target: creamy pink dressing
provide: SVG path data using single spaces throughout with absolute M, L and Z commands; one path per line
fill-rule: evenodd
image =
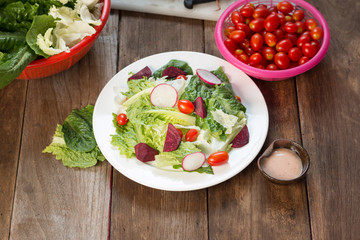
M 301 174 L 302 169 L 302 165 L 301 160 L 297 154 L 290 150 L 285 148 L 279 148 L 274 150 L 270 156 L 263 159 L 261 164 L 264 171 L 269 175 L 277 179 L 284 180 L 289 180 L 293 179 L 297 177 Z

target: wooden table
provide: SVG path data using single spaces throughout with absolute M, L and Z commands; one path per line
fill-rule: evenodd
M 327 19 L 332 35 L 329 51 L 320 64 L 311 70 L 294 78 L 278 82 L 267 82 L 253 79 L 265 97 L 269 111 L 270 124 L 267 139 L 261 152 L 276 138 L 289 138 L 301 143 L 310 152 L 311 164 L 306 180 L 294 185 L 285 186 L 275 185 L 265 180 L 260 174 L 254 161 L 243 171 L 228 181 L 206 189 L 187 192 L 170 192 L 157 190 L 142 186 L 128 179 L 115 170 L 106 161 L 88 169 L 71 169 L 65 167 L 53 157 L 41 152 L 50 142 L 57 123 L 61 123 L 72 109 L 95 103 L 99 93 L 112 76 L 124 67 L 138 59 L 157 53 L 178 50 L 202 52 L 221 57 L 214 40 L 214 22 L 123 11 L 112 11 L 105 29 L 90 52 L 77 64 L 69 70 L 51 77 L 32 81 L 16 80 L 0 92 L 0 239 L 235 239 L 360 239 L 360 156 L 359 152 L 360 138 L 360 62 L 359 5 L 357 1 L 311 0 Z

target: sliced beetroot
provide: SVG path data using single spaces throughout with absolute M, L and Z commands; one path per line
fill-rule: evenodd
M 249 134 L 248 129 L 246 124 L 241 131 L 239 133 L 233 140 L 231 143 L 233 148 L 239 148 L 245 145 L 249 142 Z
M 128 82 L 130 80 L 143 79 L 141 78 L 145 77 L 149 78 L 152 74 L 152 73 L 149 67 L 147 66 L 135 74 L 128 78 Z
M 181 136 L 178 130 L 170 123 L 169 122 L 168 127 L 165 142 L 163 150 L 163 152 L 170 152 L 176 150 L 179 146 L 181 142 Z
M 207 111 L 205 103 L 202 97 L 198 96 L 200 97 L 197 97 L 195 101 L 193 102 L 194 106 L 194 111 L 199 117 L 204 118 L 207 116 Z
M 155 160 L 155 155 L 159 155 L 159 151 L 151 147 L 145 143 L 137 143 L 139 144 L 135 145 L 135 152 L 137 159 L 143 162 L 146 162 Z
M 171 66 L 165 69 L 164 70 L 162 74 L 163 78 L 165 76 L 167 76 L 167 79 L 174 78 L 180 75 L 187 75 L 186 72 L 185 72 L 180 69 L 173 66 Z

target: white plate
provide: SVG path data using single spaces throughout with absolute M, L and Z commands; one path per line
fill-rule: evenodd
M 143 185 L 157 189 L 173 191 L 186 191 L 200 189 L 212 186 L 227 180 L 240 172 L 251 163 L 258 153 L 263 145 L 268 132 L 268 110 L 264 99 L 260 91 L 253 81 L 244 73 L 229 63 L 217 57 L 202 53 L 194 52 L 179 51 L 177 52 L 169 52 L 153 55 L 134 62 L 117 73 L 106 85 L 100 94 L 95 105 L 93 120 L 93 125 L 95 137 L 98 145 L 103 154 L 113 167 L 130 179 Z M 241 97 L 243 103 L 247 109 L 246 114 L 248 121 L 247 125 L 249 130 L 250 139 L 248 144 L 241 148 L 231 150 L 229 154 L 229 161 L 224 165 L 213 167 L 214 175 L 206 174 L 170 171 L 159 169 L 144 163 L 134 158 L 129 159 L 121 155 L 111 144 L 111 135 L 116 133 L 112 122 L 113 118 L 112 113 L 117 113 L 118 107 L 114 100 L 116 93 L 114 89 L 127 82 L 129 72 L 136 72 L 147 66 L 153 71 L 163 66 L 171 59 L 176 59 L 186 61 L 192 68 L 195 73 L 196 68 L 201 68 L 209 70 L 215 70 L 221 65 L 230 80 L 235 94 Z

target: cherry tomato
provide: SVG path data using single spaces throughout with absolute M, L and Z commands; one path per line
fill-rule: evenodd
M 257 51 L 261 49 L 263 45 L 264 41 L 264 37 L 260 34 L 258 33 L 254 33 L 256 34 L 252 35 L 250 42 L 251 48 L 255 51 Z
M 299 30 L 298 29 L 297 25 L 291 22 L 287 22 L 284 27 L 285 31 L 289 33 L 295 33 Z
M 258 4 L 255 8 L 255 9 L 260 8 L 267 8 L 267 5 L 263 4 Z
M 252 17 L 245 18 L 244 21 L 245 24 L 249 25 L 249 23 L 253 20 L 255 19 L 251 16 Z
M 309 61 L 309 58 L 305 56 L 304 56 L 300 58 L 298 62 L 299 66 L 300 65 L 304 64 Z
M 265 34 L 264 40 L 266 44 L 270 47 L 274 47 L 277 43 L 277 39 L 276 35 L 275 35 L 272 33 L 269 32 Z
M 306 19 L 305 21 L 306 29 L 310 31 L 314 28 L 317 27 L 317 22 L 313 19 Z
M 120 113 L 117 117 L 116 119 L 118 124 L 121 125 L 125 125 L 128 121 L 126 114 L 122 113 Z
M 288 15 L 286 15 L 285 18 L 286 22 L 292 22 L 293 20 L 292 16 Z
M 278 11 L 283 12 L 281 13 L 287 14 L 293 11 L 294 9 L 293 5 L 290 2 L 286 1 L 281 1 L 283 2 L 278 3 L 277 7 Z
M 229 37 L 230 33 L 236 29 L 234 26 L 230 26 L 226 28 L 224 32 L 224 35 L 227 37 Z
M 237 100 L 241 102 L 241 98 L 239 96 L 235 96 Z
M 236 46 L 235 42 L 231 39 L 228 38 L 224 40 L 224 44 L 228 50 L 232 53 L 234 53 L 235 49 L 236 51 Z
M 257 7 L 257 9 L 256 7 L 252 16 L 256 19 L 257 18 L 265 18 L 270 14 L 269 10 L 265 7 Z
M 299 9 L 297 10 L 295 10 L 292 15 L 292 16 L 295 21 L 299 21 L 303 20 L 303 19 L 305 15 L 303 10 Z
M 312 39 L 317 40 L 318 40 L 323 37 L 323 32 L 322 28 L 318 27 L 314 27 L 311 31 L 310 34 L 312 38 Z
M 229 157 L 228 153 L 224 151 L 219 151 L 221 152 L 217 152 L 210 155 L 207 160 L 208 164 L 212 166 L 217 166 L 226 163 L 228 161 Z
M 310 39 L 311 40 L 309 35 L 304 35 L 304 34 L 300 36 L 297 40 L 297 45 L 299 48 L 303 48 L 301 47 L 306 43 L 310 43 Z
M 276 55 L 275 49 L 274 49 L 270 47 L 264 47 L 262 51 L 263 57 L 265 59 L 269 61 L 271 61 L 274 59 L 275 53 Z
M 310 59 L 314 56 L 316 55 L 317 51 L 315 46 L 310 43 L 305 43 L 302 47 L 302 51 L 303 55 L 309 58 Z
M 249 48 L 245 48 L 244 50 L 245 52 L 249 57 L 256 52 L 255 50 L 250 47 Z
M 255 9 L 249 6 L 246 5 L 240 9 L 240 12 L 243 17 L 249 17 L 253 15 L 254 10 Z
M 238 11 L 235 11 L 231 13 L 231 19 L 234 25 L 236 25 L 238 23 L 243 21 L 243 17 L 241 15 Z
M 294 47 L 290 49 L 288 53 L 288 55 L 291 61 L 296 62 L 298 62 L 302 56 L 303 56 L 302 51 L 301 49 L 297 47 Z
M 238 59 L 242 62 L 246 64 L 250 63 L 249 62 L 249 58 L 247 54 L 241 54 L 236 56 L 237 58 Z
M 249 26 L 244 23 L 238 23 L 237 25 L 236 23 L 236 28 L 237 30 L 241 30 L 245 32 L 246 35 L 249 35 L 251 30 L 250 30 Z
M 285 34 L 283 30 L 279 29 L 276 29 L 273 33 L 276 37 L 278 42 L 279 41 L 280 41 L 284 39 L 284 34 Z
M 317 41 L 311 41 L 311 45 L 315 46 L 316 50 L 316 52 L 320 50 L 321 46 L 319 42 Z
M 302 34 L 306 29 L 305 23 L 300 21 L 296 21 L 298 22 L 295 22 L 295 24 L 297 27 L 297 33 Z
M 274 64 L 268 64 L 266 68 L 268 70 L 278 70 L 278 67 Z
M 271 15 L 272 12 L 273 13 L 277 13 L 278 11 L 276 7 L 275 6 L 268 8 L 268 9 Z
M 256 65 L 253 67 L 260 69 L 265 69 L 264 65 L 260 64 Z
M 179 100 L 177 103 L 178 108 L 182 113 L 189 114 L 193 112 L 194 110 L 194 106 L 192 102 L 188 100 L 184 100 L 186 99 L 183 100 Z
M 293 68 L 298 66 L 298 62 L 293 62 L 291 61 L 288 68 Z
M 242 49 L 236 49 L 234 55 L 235 53 L 235 56 L 239 55 L 244 53 L 244 50 Z
M 255 66 L 260 64 L 261 62 L 263 57 L 262 56 L 260 53 L 253 53 L 250 57 L 250 62 L 249 60 L 250 65 Z
M 286 22 L 285 15 L 281 13 L 277 13 L 278 18 L 279 16 L 280 21 L 280 25 L 284 25 Z
M 179 75 L 174 79 L 182 79 L 187 80 L 187 77 L 184 75 Z
M 240 46 L 244 49 L 250 47 L 250 43 L 249 39 L 245 38 L 241 44 L 240 42 Z
M 291 40 L 287 39 L 284 39 L 282 40 L 276 44 L 276 50 L 279 52 L 284 52 L 286 53 L 292 48 L 293 44 Z
M 264 29 L 264 21 L 266 21 L 262 18 L 258 18 L 253 20 L 249 23 L 249 27 L 252 31 L 256 32 L 259 32 Z
M 274 32 L 272 31 L 276 30 L 280 23 L 280 18 L 275 14 L 269 14 L 271 15 L 267 16 L 264 22 L 264 28 L 267 30 L 265 31 Z
M 274 60 L 274 62 L 278 68 L 283 69 L 287 69 L 289 66 L 290 62 L 289 58 L 287 54 L 283 52 L 279 52 L 275 55 Z
M 235 43 L 239 43 L 243 41 L 245 39 L 245 35 L 246 35 L 244 31 L 242 30 L 235 30 L 231 32 L 229 36 L 229 38 L 233 40 Z
M 196 129 L 190 129 L 185 135 L 185 139 L 186 141 L 191 142 L 195 141 L 197 138 L 199 133 L 198 132 Z
M 293 44 L 294 45 L 298 44 L 297 43 L 297 35 L 293 33 L 286 33 L 284 36 L 285 40 L 286 39 L 292 40 L 291 41 Z
M 183 134 L 181 130 L 179 129 L 176 130 L 179 132 L 181 139 L 183 138 Z

